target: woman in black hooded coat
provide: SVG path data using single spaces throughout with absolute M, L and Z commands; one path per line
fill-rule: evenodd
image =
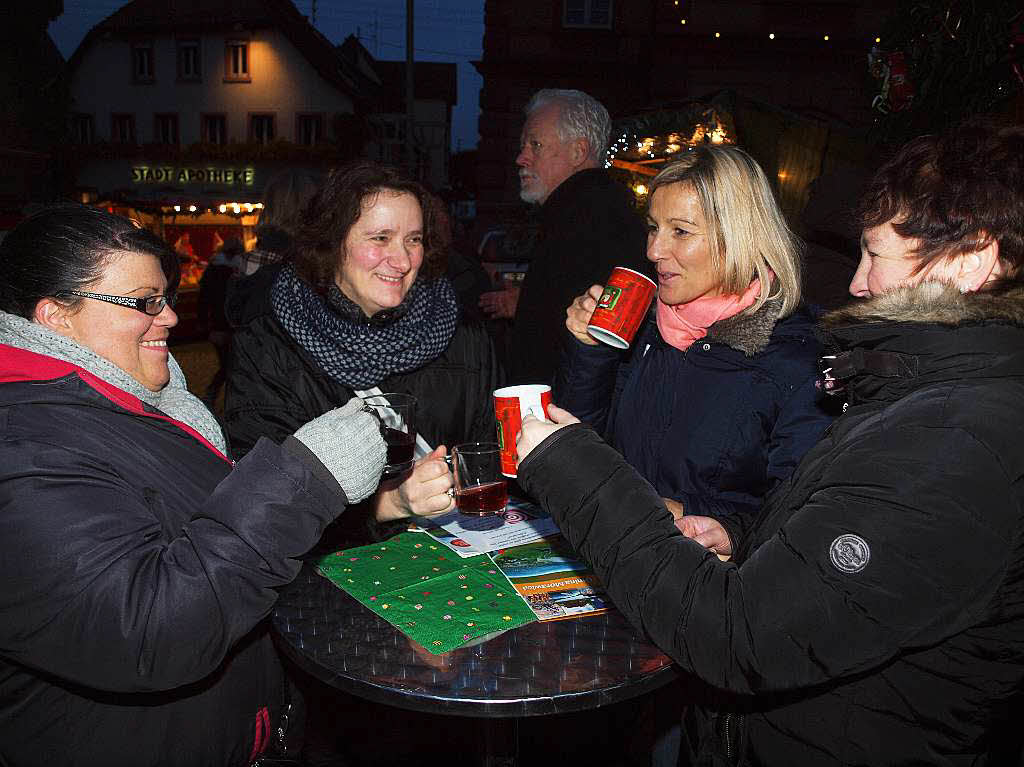
M 864 301 L 825 317 L 829 346 L 823 387 L 846 398 L 844 413 L 767 502 L 754 529 L 731 547 L 723 528 L 708 518 L 688 517 L 683 533 L 733 555 L 726 563 L 680 533 L 656 493 L 588 429 L 564 411 L 553 412 L 559 426 L 527 420 L 520 445 L 519 481 L 552 513 L 564 533 L 596 570 L 618 607 L 683 667 L 708 684 L 687 712 L 684 749 L 693 764 L 879 765 L 884 764 L 999 765 L 1017 763 L 1024 662 L 1024 422 L 1024 286 L 1020 279 L 1024 257 L 1024 129 L 978 126 L 940 138 L 914 140 L 878 172 L 862 203 L 862 260 L 849 289 Z

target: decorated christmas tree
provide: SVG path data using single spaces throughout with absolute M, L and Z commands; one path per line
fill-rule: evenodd
M 870 72 L 879 82 L 879 91 L 872 105 L 878 113 L 872 137 L 879 142 L 897 144 L 917 135 L 940 131 L 973 116 L 990 113 L 1006 113 L 1021 95 L 1024 84 L 1024 16 L 1020 0 L 902 0 L 891 13 L 880 37 L 868 57 Z

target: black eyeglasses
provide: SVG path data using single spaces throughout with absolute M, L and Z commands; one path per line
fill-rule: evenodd
M 174 307 L 177 298 L 175 294 L 167 294 L 142 297 L 133 297 L 102 294 L 73 290 L 61 291 L 58 296 L 67 295 L 93 299 L 128 307 L 152 316 L 159 315 L 167 305 Z

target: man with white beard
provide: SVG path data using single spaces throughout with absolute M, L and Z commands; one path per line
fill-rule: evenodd
M 514 317 L 507 364 L 511 383 L 552 383 L 566 334 L 564 313 L 575 297 L 597 282 L 602 285 L 614 266 L 623 266 L 648 274 L 652 271 L 645 257 L 646 229 L 625 185 L 612 179 L 601 166 L 610 135 L 610 117 L 604 105 L 579 90 L 544 89 L 534 94 L 524 109 L 526 116 L 516 163 L 519 169 L 520 197 L 526 202 L 540 205 L 540 233 L 522 288 L 482 294 L 480 305 L 490 317 Z

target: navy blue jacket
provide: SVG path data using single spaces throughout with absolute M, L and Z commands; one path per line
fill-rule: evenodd
M 686 513 L 717 517 L 735 542 L 753 520 L 765 494 L 792 472 L 806 451 L 816 443 L 833 418 L 823 407 L 816 384 L 821 348 L 814 331 L 814 319 L 804 307 L 782 320 L 776 320 L 780 302 L 773 299 L 752 315 L 738 315 L 712 325 L 707 336 L 683 352 L 663 341 L 652 313 L 627 355 L 606 345 L 588 346 L 575 341 L 566 352 L 556 382 L 555 401 L 595 428 L 665 497 L 682 502 Z

